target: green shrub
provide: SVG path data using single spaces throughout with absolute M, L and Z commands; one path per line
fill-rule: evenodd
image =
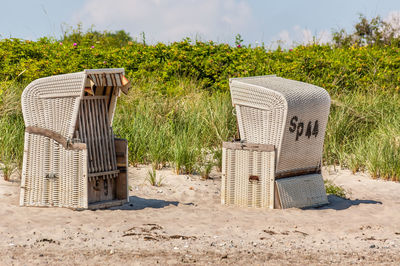
M 289 51 L 273 50 L 243 45 L 240 36 L 236 39 L 240 46 L 211 42 L 194 42 L 188 39 L 168 44 L 147 45 L 133 41 L 123 32 L 107 33 L 91 32 L 83 33 L 79 28 L 59 41 L 49 38 L 42 38 L 37 41 L 28 41 L 17 39 L 0 39 L 0 160 L 3 165 L 3 171 L 21 167 L 22 162 L 24 127 L 20 105 L 20 95 L 26 84 L 40 77 L 80 71 L 86 68 L 124 67 L 134 87 L 127 97 L 121 97 L 114 121 L 114 130 L 117 135 L 129 139 L 129 163 L 152 163 L 156 169 L 166 165 L 174 166 L 178 172 L 198 172 L 206 177 L 212 167 L 221 165 L 221 142 L 232 139 L 236 132 L 236 123 L 229 93 L 228 78 L 272 74 L 313 84 L 326 88 L 333 98 L 333 102 L 327 130 L 323 156 L 325 164 L 341 165 L 355 171 L 369 171 L 373 176 L 396 180 L 400 180 L 399 122 L 400 116 L 399 99 L 400 65 L 399 48 L 394 44 L 390 45 L 348 46 L 335 47 L 327 45 L 300 45 Z

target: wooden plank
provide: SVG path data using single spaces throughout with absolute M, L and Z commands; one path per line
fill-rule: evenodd
M 320 168 L 318 167 L 310 167 L 312 168 L 301 169 L 297 169 L 283 172 L 275 174 L 275 179 L 283 178 L 288 177 L 298 176 L 307 174 L 320 173 Z
M 115 170 L 116 168 L 113 167 L 112 162 L 113 159 L 112 158 L 113 154 L 111 153 L 110 144 L 111 146 L 110 139 L 111 139 L 110 132 L 110 125 L 108 119 L 108 109 L 106 103 L 106 101 L 104 101 L 103 104 L 103 113 L 104 121 L 103 119 L 104 124 L 104 128 L 103 126 L 104 132 L 106 145 L 105 146 L 107 156 L 108 160 L 107 162 L 109 166 L 109 169 Z
M 115 137 L 114 142 L 116 154 L 116 159 L 117 165 L 121 165 L 123 167 L 128 167 L 127 164 L 127 149 L 128 143 L 126 139 L 122 139 L 116 138 Z
M 111 149 L 112 165 L 113 169 L 116 169 L 117 168 L 116 155 L 114 141 L 115 136 L 113 132 L 111 127 L 110 126 L 111 136 L 110 141 Z
M 276 209 L 280 209 L 282 208 L 279 195 L 277 187 L 276 182 L 274 182 L 274 208 Z
M 126 139 L 122 139 L 116 138 L 114 139 L 116 158 L 117 164 L 119 172 L 119 173 L 116 179 L 116 198 L 119 199 L 128 199 L 129 197 L 128 186 L 128 143 Z
M 112 85 L 115 86 L 117 86 L 117 83 L 116 78 L 114 74 L 111 74 L 110 77 L 112 81 Z
M 99 154 L 97 155 L 99 167 L 99 171 L 105 171 L 106 169 L 104 163 L 103 149 L 102 140 L 104 137 L 100 129 L 100 124 L 99 119 L 101 119 L 99 110 L 98 105 L 101 100 L 91 100 L 92 104 L 95 123 L 96 145 L 97 143 L 98 147 Z
M 33 126 L 29 126 L 24 130 L 28 133 L 44 136 L 54 140 L 55 141 L 63 146 L 65 149 L 70 150 L 82 150 L 87 148 L 87 145 L 84 143 L 69 143 L 66 138 L 65 138 L 60 134 L 56 132 L 46 129 L 38 127 Z
M 113 86 L 107 86 L 105 92 L 105 94 L 104 95 L 109 97 L 110 98 L 111 98 L 111 94 Z
M 223 142 L 222 146 L 223 148 L 232 149 L 239 149 L 257 151 L 273 151 L 275 150 L 275 146 L 271 144 L 258 144 L 250 143 L 232 142 Z
M 100 152 L 99 147 L 97 142 L 98 138 L 98 134 L 97 136 L 95 121 L 96 121 L 96 116 L 93 104 L 93 100 L 88 100 L 89 107 L 90 111 L 90 127 L 92 135 L 93 146 L 94 150 L 94 156 L 96 168 L 96 172 L 102 171 L 101 170 L 99 156 Z
M 88 160 L 89 172 L 93 172 L 94 171 L 92 161 L 93 160 L 92 149 L 90 141 L 90 138 L 88 134 L 88 128 L 87 113 L 86 100 L 82 100 L 81 102 L 81 106 L 80 107 L 82 111 L 82 118 L 81 116 L 83 126 L 84 128 L 83 132 L 85 136 L 86 140 L 86 143 L 88 147 Z
M 93 179 L 94 180 L 90 182 L 88 189 L 89 200 L 89 204 L 96 203 L 96 202 L 109 201 L 115 199 L 115 179 L 111 178 L 109 178 L 109 175 L 104 175 L 102 176 L 98 176 Z
M 110 109 L 111 106 L 110 106 L 112 102 L 114 96 L 113 94 L 115 93 L 113 93 L 115 89 L 114 87 L 111 87 L 111 90 L 109 96 L 108 94 L 109 98 L 107 104 L 107 109 L 109 113 Z
M 107 171 L 103 172 L 93 173 L 88 174 L 90 178 L 91 177 L 102 176 L 114 174 L 118 174 L 119 172 L 119 170 L 114 170 L 110 171 Z
M 107 86 L 112 86 L 112 79 L 111 78 L 112 74 L 106 74 L 107 84 Z
M 102 118 L 104 118 L 100 121 L 102 122 L 102 126 L 104 141 L 104 150 L 106 157 L 106 161 L 108 170 L 116 170 L 112 168 L 111 161 L 111 155 L 109 152 L 108 145 L 109 135 L 108 128 L 109 126 L 107 122 L 107 116 L 106 101 L 102 101 L 100 105 L 101 109 Z
M 103 187 L 101 188 L 100 201 L 111 200 L 112 200 L 112 197 L 110 197 L 110 187 L 111 185 L 107 177 L 108 176 L 103 176 L 103 180 L 102 181 Z
M 93 124 L 90 107 L 89 100 L 85 100 L 85 108 L 86 114 L 85 119 L 87 127 L 85 128 L 87 129 L 88 141 L 90 143 L 91 157 L 90 163 L 92 166 L 92 171 L 90 172 L 98 172 L 98 170 L 96 158 L 97 151 L 95 146 L 94 143 Z
M 99 138 L 102 151 L 101 153 L 102 167 L 103 170 L 101 171 L 106 171 L 110 170 L 110 169 L 107 162 L 108 155 L 104 148 L 105 148 L 106 144 L 105 136 L 103 126 L 104 128 L 104 115 L 101 107 L 102 103 L 103 105 L 104 99 L 98 99 L 100 100 L 96 100 L 96 108 L 98 115 L 98 128 L 100 139 Z
M 105 87 L 103 86 L 98 86 L 96 89 L 95 94 L 95 98 L 96 96 L 99 97 L 104 95 Z
M 92 178 L 88 185 L 88 203 L 90 204 L 94 202 L 99 202 L 100 200 L 100 183 L 96 178 Z
M 127 200 L 112 200 L 108 201 L 98 202 L 90 204 L 89 203 L 88 209 L 92 210 L 97 209 L 103 209 L 118 206 L 120 206 L 127 202 Z
M 83 130 L 86 139 L 86 143 L 88 147 L 88 159 L 89 173 L 95 171 L 93 163 L 93 149 L 91 141 L 89 132 L 89 128 L 88 113 L 87 100 L 83 100 L 81 101 L 82 117 L 82 123 L 84 127 L 84 132 Z
M 89 134 L 88 123 L 89 123 L 87 118 L 88 114 L 87 107 L 87 100 L 83 100 L 81 103 L 82 113 L 83 114 L 82 118 L 82 122 L 84 130 L 83 131 L 85 136 L 86 142 L 88 146 L 88 155 L 89 159 L 88 162 L 89 168 L 89 172 L 94 172 L 93 157 L 93 149 L 91 141 Z
M 105 122 L 107 126 L 107 130 L 106 128 L 107 134 L 107 147 L 110 157 L 110 168 L 112 169 L 116 169 L 116 163 L 114 163 L 115 157 L 115 150 L 113 153 L 114 145 L 114 140 L 112 132 L 112 128 L 108 125 L 110 125 L 108 114 L 108 109 L 106 105 L 105 108 Z
M 87 100 L 102 99 L 107 99 L 108 97 L 109 96 L 100 95 L 98 96 L 86 96 L 82 97 L 82 100 Z

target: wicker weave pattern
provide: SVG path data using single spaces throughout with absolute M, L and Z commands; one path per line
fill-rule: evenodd
M 298 176 L 294 177 L 279 179 L 276 182 L 279 195 L 280 201 L 282 208 L 290 208 L 294 207 L 299 208 L 306 207 L 319 206 L 328 203 L 326 192 L 321 174 L 312 174 L 310 175 Z
M 75 73 L 39 79 L 29 84 L 22 94 L 22 108 L 25 124 L 27 126 L 34 126 L 51 130 L 60 134 L 67 138 L 72 138 L 74 126 L 79 106 L 79 98 L 82 93 L 85 77 L 84 73 Z
M 31 134 L 26 134 L 26 143 L 29 144 L 25 148 L 23 175 L 23 182 L 21 185 L 21 193 L 20 204 L 28 206 L 51 206 L 77 208 L 88 208 L 87 195 L 87 178 L 81 178 L 87 176 L 86 150 L 66 150 L 59 144 L 53 140 L 39 135 Z
M 266 76 L 231 80 L 230 85 L 232 101 L 236 108 L 239 128 L 241 139 L 251 143 L 272 144 L 277 147 L 277 159 L 276 174 L 294 170 L 318 168 L 322 155 L 322 149 L 330 105 L 330 97 L 324 89 L 310 84 L 276 77 Z M 310 122 L 314 130 L 315 121 L 318 121 L 318 133 L 311 136 L 306 136 L 307 127 Z M 300 136 L 296 137 L 297 132 L 292 132 L 288 129 L 292 126 L 294 120 L 297 126 L 302 122 L 303 128 Z
M 241 127 L 239 127 L 240 135 L 244 141 L 254 143 L 268 144 L 272 144 L 277 147 L 282 142 L 283 128 L 279 123 L 273 123 L 273 121 L 278 121 L 284 119 L 285 111 L 283 108 L 277 108 L 269 110 L 258 109 L 242 105 L 236 105 L 236 111 L 239 125 L 244 125 Z
M 273 208 L 274 200 L 274 165 L 275 151 L 256 151 L 237 149 L 223 148 L 222 175 L 221 198 L 221 204 L 234 205 L 246 207 L 267 208 Z M 252 177 L 257 177 L 252 180 L 251 181 Z

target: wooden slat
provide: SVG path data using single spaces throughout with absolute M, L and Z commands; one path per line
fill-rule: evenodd
M 128 143 L 126 139 L 115 139 L 114 144 L 115 142 L 116 157 L 118 169 L 120 171 L 116 179 L 116 195 L 117 199 L 128 199 L 129 194 L 128 189 Z
M 98 144 L 98 136 L 96 131 L 96 127 L 95 123 L 96 119 L 96 114 L 94 108 L 93 100 L 89 100 L 88 103 L 89 103 L 90 115 L 89 113 L 90 118 L 90 122 L 92 138 L 94 150 L 95 159 L 94 163 L 96 168 L 96 172 L 98 172 L 102 171 L 100 165 L 100 153 L 102 152 L 101 149 Z
M 97 170 L 94 163 L 95 162 L 95 158 L 92 135 L 91 133 L 90 111 L 88 105 L 88 100 L 84 100 L 83 102 L 82 100 L 84 111 L 85 109 L 85 116 L 81 118 L 84 120 L 86 127 L 86 131 L 87 139 L 88 149 L 90 153 L 89 160 L 90 172 L 96 172 Z
M 310 167 L 312 168 L 302 169 L 297 169 L 289 171 L 278 173 L 275 176 L 276 179 L 281 178 L 296 176 L 304 175 L 307 174 L 320 173 L 320 169 L 317 167 Z
M 125 199 L 123 200 L 113 200 L 98 202 L 90 204 L 89 203 L 88 209 L 92 210 L 97 209 L 101 209 L 108 208 L 116 206 L 118 206 L 122 205 L 128 201 Z
M 109 162 L 111 170 L 112 169 L 116 169 L 116 165 L 113 164 L 113 159 L 115 159 L 115 151 L 113 152 L 112 148 L 114 145 L 114 139 L 112 133 L 111 135 L 112 130 L 110 126 L 108 115 L 108 109 L 106 105 L 104 109 L 105 115 L 105 124 L 107 125 L 106 127 L 107 145 L 107 151 L 110 155 Z
M 93 113 L 91 109 L 90 102 L 90 100 L 86 100 L 86 104 L 88 112 L 87 113 L 88 128 L 89 138 L 91 145 L 92 150 L 93 158 L 92 162 L 94 171 L 92 172 L 98 172 L 99 170 L 97 156 L 98 158 L 98 150 L 95 142 L 95 138 L 93 120 Z
M 114 175 L 119 173 L 119 170 L 111 170 L 113 171 L 108 171 L 95 173 L 91 173 L 90 172 L 89 177 L 97 177 L 101 176 Z
M 104 100 L 105 99 L 98 99 L 100 100 L 96 100 L 95 105 L 96 111 L 98 115 L 97 116 L 97 128 L 99 139 L 100 146 L 102 150 L 103 151 L 104 151 L 105 141 L 103 126 L 104 115 L 102 111 L 101 106 Z M 105 152 L 101 152 L 101 167 L 102 171 L 106 171 L 110 170 L 107 164 L 107 155 L 109 155 Z
M 107 108 L 108 112 L 110 110 L 110 106 L 113 98 L 114 97 L 113 93 L 115 89 L 114 87 L 111 87 L 111 89 L 108 95 L 106 95 L 110 97 L 109 98 L 107 104 Z
M 94 112 L 95 118 L 94 116 L 95 123 L 96 143 L 98 145 L 99 151 L 98 157 L 99 163 L 99 171 L 105 171 L 106 169 L 104 163 L 104 154 L 102 151 L 102 140 L 104 137 L 101 133 L 100 123 L 99 119 L 101 119 L 101 114 L 99 111 L 99 110 L 98 106 L 101 100 L 96 99 L 91 101 Z
M 82 100 L 87 100 L 91 101 L 89 100 L 100 99 L 107 99 L 108 97 L 109 96 L 102 95 L 99 95 L 95 96 L 86 96 L 82 97 Z
M 101 111 L 103 119 L 101 121 L 102 130 L 103 140 L 105 151 L 105 160 L 108 170 L 113 170 L 111 163 L 111 159 L 112 153 L 111 155 L 108 151 L 107 145 L 108 147 L 108 138 L 109 140 L 108 133 L 108 129 L 109 125 L 107 123 L 107 116 L 106 105 L 105 101 L 101 101 L 100 106 Z
M 89 135 L 89 131 L 88 126 L 89 126 L 89 122 L 87 118 L 88 114 L 87 116 L 88 111 L 87 109 L 86 100 L 83 100 L 82 99 L 80 108 L 82 112 L 82 114 L 81 118 L 83 127 L 82 126 L 83 131 L 83 135 L 85 136 L 86 143 L 88 147 L 88 164 L 89 172 L 94 172 L 93 163 L 93 150 L 90 137 Z
M 99 86 L 96 88 L 95 95 L 96 96 L 102 96 L 104 95 L 105 87 L 103 86 Z
M 112 157 L 113 161 L 112 159 L 112 165 L 113 169 L 116 169 L 117 168 L 116 155 L 114 142 L 115 136 L 113 132 L 111 127 L 110 126 L 111 136 L 110 142 L 111 148 L 111 154 L 113 155 Z
M 111 94 L 113 87 L 114 86 L 107 86 L 105 92 L 105 96 L 107 96 L 111 98 Z
M 271 152 L 275 150 L 275 146 L 271 144 L 258 144 L 250 143 L 230 142 L 223 142 L 222 146 L 223 148 L 232 149 L 239 149 L 255 151 L 271 151 Z

